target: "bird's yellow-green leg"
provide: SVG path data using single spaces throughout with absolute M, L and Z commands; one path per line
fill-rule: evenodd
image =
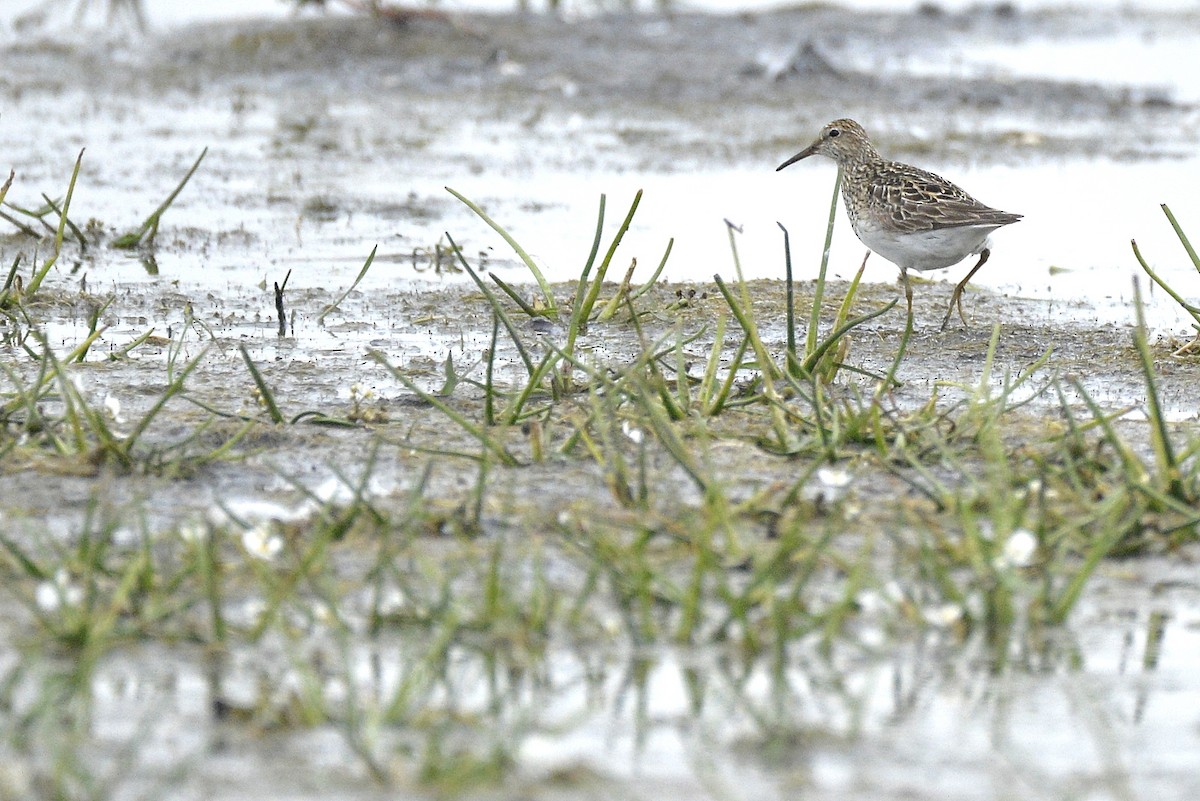
M 952 294 L 949 307 L 941 325 L 941 330 L 945 330 L 951 315 L 956 306 L 965 327 L 969 327 L 962 306 L 962 294 L 965 287 L 978 270 L 985 264 L 990 255 L 990 249 L 984 248 L 980 253 L 979 260 L 966 276 L 955 288 Z

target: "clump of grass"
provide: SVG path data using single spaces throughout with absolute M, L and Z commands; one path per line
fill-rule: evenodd
M 39 328 L 30 326 L 22 337 L 20 346 L 37 368 L 32 374 L 4 361 L 0 366 L 8 388 L 0 391 L 0 457 L 47 457 L 59 461 L 63 468 L 89 475 L 108 468 L 127 473 L 146 473 L 181 477 L 191 475 L 202 465 L 227 457 L 256 422 L 248 419 L 235 430 L 218 434 L 216 447 L 200 444 L 211 440 L 219 415 L 214 414 L 175 441 L 163 442 L 149 433 L 173 399 L 183 394 L 188 381 L 206 359 L 206 350 L 181 365 L 169 360 L 170 377 L 147 409 L 137 419 L 125 420 L 120 397 L 110 392 L 98 401 L 86 388 L 82 363 L 86 354 L 106 329 L 96 327 L 94 317 L 89 336 L 64 355 L 57 354 Z
M 635 215 L 643 196 L 639 189 L 599 264 L 595 263 L 601 248 L 606 207 L 606 196 L 601 195 L 595 236 L 587 259 L 581 271 L 566 322 L 568 326 L 566 354 L 574 354 L 578 336 L 586 330 L 590 320 L 609 320 L 627 297 L 638 299 L 652 288 L 664 269 L 673 247 L 673 240 L 669 241 L 656 270 L 646 282 L 636 289 L 631 289 L 632 266 L 614 296 L 594 315 L 601 290 L 616 252 Z M 540 290 L 539 301 L 535 307 L 522 300 L 517 292 L 496 275 L 490 277 L 529 317 L 540 316 L 562 319 L 559 304 L 541 270 L 520 244 L 479 206 L 452 188 L 446 190 L 463 203 L 502 236 L 529 270 Z M 448 239 L 468 272 L 493 303 L 495 298 L 466 263 L 452 238 L 447 234 Z
M 0 309 L 8 308 L 21 298 L 35 295 L 49 272 L 56 263 L 62 252 L 65 232 L 68 228 L 68 213 L 82 162 L 84 151 L 81 150 L 75 162 L 65 198 L 60 209 L 57 204 L 50 202 L 47 206 L 58 214 L 58 224 L 54 231 L 54 249 L 52 255 L 40 266 L 35 269 L 27 285 L 22 285 L 17 276 L 19 255 L 15 261 L 0 293 Z M 30 212 L 30 216 L 37 216 L 40 220 L 40 215 Z M 4 190 L 7 192 L 7 182 Z
M 10 308 L 23 300 L 36 295 L 49 273 L 61 256 L 68 231 L 86 252 L 88 240 L 70 218 L 69 212 L 85 152 L 81 150 L 75 162 L 65 196 L 61 203 L 43 194 L 45 205 L 42 209 L 13 209 L 48 228 L 53 235 L 53 252 L 43 263 L 35 267 L 26 284 L 18 273 L 21 255 L 16 257 L 0 290 L 0 309 Z M 115 238 L 112 242 L 113 247 L 127 249 L 153 245 L 161 218 L 196 171 L 207 152 L 205 148 L 178 185 L 138 229 Z M 37 237 L 37 232 L 6 214 L 0 213 L 0 217 L 14 223 L 24 234 Z M 0 190 L 0 206 L 4 201 L 14 176 L 10 175 Z M 57 218 L 57 225 L 50 225 L 45 218 L 51 215 Z

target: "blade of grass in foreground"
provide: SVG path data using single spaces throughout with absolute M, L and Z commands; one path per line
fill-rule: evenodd
M 602 283 L 616 251 L 629 228 L 641 200 L 643 192 L 639 189 L 636 193 L 626 216 L 617 231 L 604 258 L 596 270 L 596 274 L 586 294 L 573 311 L 570 329 L 568 335 L 567 352 L 573 352 L 575 337 L 580 329 L 586 325 L 600 292 Z M 581 284 L 585 281 L 591 265 L 591 259 L 581 278 Z
M 115 248 L 128 249 L 137 247 L 143 244 L 153 244 L 161 218 L 177 197 L 197 170 L 207 153 L 208 148 L 206 146 L 191 167 L 176 187 L 168 196 L 142 224 L 139 228 L 115 239 L 112 244 Z M 66 204 L 65 202 L 62 217 L 66 216 Z
M 85 151 L 81 150 L 76 160 L 59 219 L 59 224 L 56 231 L 54 253 L 31 279 L 29 284 L 25 291 L 27 295 L 35 294 L 40 285 L 61 254 L 68 213 L 80 169 L 83 156 Z
M 449 406 L 442 400 L 423 390 L 391 363 L 381 351 L 371 350 L 367 354 L 384 368 L 398 381 L 424 401 L 440 411 L 499 458 L 504 465 L 513 466 L 519 464 L 518 460 L 501 444 L 493 439 L 488 433 L 487 429 L 470 421 L 463 414 Z
M 516 240 L 501 226 L 490 217 L 482 208 L 466 197 L 449 186 L 444 188 L 457 199 L 468 207 L 502 237 L 529 269 L 539 287 L 548 311 L 552 314 L 556 313 L 556 308 L 551 287 L 534 261 Z
M 814 296 L 808 330 L 806 334 L 805 352 L 806 358 L 816 347 L 821 305 L 823 301 L 823 294 L 836 216 L 837 201 L 839 196 L 842 177 L 842 170 L 839 166 L 832 195 L 825 238 L 817 281 L 814 291 Z
M 318 325 L 323 324 L 326 316 L 338 308 L 340 305 L 357 286 L 363 280 L 372 264 L 377 252 L 378 245 L 376 244 L 373 248 L 352 284 L 331 304 L 324 309 L 317 318 Z
M 495 295 L 470 266 L 448 230 L 445 234 L 453 250 L 457 255 L 462 266 L 469 276 L 484 295 L 509 334 L 528 373 L 532 374 L 534 370 L 532 361 L 517 332 L 515 325 Z
M 781 222 L 776 222 L 783 234 L 785 261 L 786 315 L 786 328 L 788 359 L 789 369 L 796 360 L 795 318 L 794 311 L 794 290 L 793 269 L 790 248 L 790 236 L 788 230 Z
M 239 350 L 257 388 L 263 404 L 266 408 L 271 421 L 278 425 L 283 423 L 284 419 L 269 387 L 257 367 L 253 362 L 244 344 L 239 344 Z
M 1176 458 L 1159 396 L 1152 355 L 1148 342 L 1145 312 L 1139 281 L 1135 277 L 1134 282 L 1136 325 L 1134 332 L 1134 342 L 1144 374 L 1148 417 L 1152 444 L 1158 467 L 1160 481 L 1164 482 L 1166 493 L 1180 501 L 1189 502 L 1180 477 L 1180 466 Z

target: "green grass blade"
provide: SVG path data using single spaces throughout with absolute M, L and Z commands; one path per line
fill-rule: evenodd
M 253 362 L 244 344 L 239 344 L 239 350 L 244 361 L 258 390 L 261 399 L 268 412 L 269 417 L 274 424 L 279 425 L 284 423 L 284 418 L 274 399 L 273 394 L 257 367 Z
M 1136 259 L 1144 272 L 1178 304 L 1196 319 L 1200 323 L 1200 306 L 1192 305 L 1170 286 L 1150 267 L 1142 255 L 1135 239 L 1130 242 Z
M 636 193 L 630 208 L 618 229 L 603 260 L 597 268 L 593 279 L 584 299 L 573 316 L 572 327 L 568 332 L 567 352 L 573 352 L 575 338 L 571 336 L 572 331 L 577 335 L 578 331 L 585 327 L 601 290 L 602 283 L 617 249 L 629 227 L 642 198 L 643 191 L 639 189 Z
M 532 361 L 517 333 L 515 325 L 495 295 L 480 278 L 467 262 L 460 249 L 456 244 L 450 234 L 446 231 L 447 238 L 458 257 L 463 268 L 487 299 L 495 314 L 499 316 L 529 374 L 533 373 L 534 369 Z
M 1133 336 L 1144 377 L 1152 445 L 1159 470 L 1159 476 L 1168 494 L 1181 500 L 1186 500 L 1180 474 L 1180 466 L 1177 462 L 1159 395 L 1152 354 L 1148 343 L 1144 305 L 1139 282 L 1134 278 L 1136 325 Z
M 513 237 L 501 226 L 496 222 L 479 206 L 447 185 L 446 190 L 469 208 L 500 235 L 513 250 L 531 272 L 541 291 L 548 311 L 552 315 L 556 313 L 556 307 L 551 288 L 541 271 L 531 257 Z
M 167 197 L 143 223 L 139 228 L 115 239 L 112 244 L 115 248 L 128 249 L 153 243 L 162 216 L 170 207 L 197 170 L 208 152 L 206 146 L 191 167 L 171 193 Z M 63 216 L 65 216 L 68 202 L 64 204 Z
M 85 151 L 81 150 L 76 160 L 59 219 L 59 224 L 56 231 L 54 253 L 40 269 L 32 277 L 25 291 L 27 295 L 35 294 L 45 277 L 56 262 L 61 252 L 68 213 L 79 173 L 83 156 Z
M 367 354 L 383 367 L 398 381 L 424 401 L 442 413 L 502 460 L 505 465 L 514 466 L 518 464 L 518 460 L 499 443 L 494 440 L 482 427 L 473 423 L 462 414 L 432 394 L 423 390 L 391 363 L 384 354 L 376 350 L 371 350 Z
M 806 357 L 816 348 L 821 306 L 823 302 L 823 295 L 828 263 L 831 251 L 832 239 L 836 217 L 836 212 L 842 177 L 842 172 L 839 166 L 831 199 L 825 238 L 817 281 L 814 290 L 814 298 L 806 337 L 805 352 Z
M 520 295 L 498 276 L 492 272 L 490 276 L 493 280 L 506 295 L 517 304 L 520 309 L 528 316 L 532 318 L 543 316 L 542 313 L 532 307 L 521 298 Z
M 781 222 L 776 222 L 783 234 L 783 238 L 785 261 L 786 316 L 787 350 L 790 364 L 797 360 L 796 349 L 794 302 L 794 287 L 792 258 L 790 250 L 790 236 L 788 230 Z
M 657 268 L 648 280 L 637 289 L 633 291 L 630 297 L 635 300 L 639 298 L 651 289 L 656 282 L 663 271 L 670 255 L 672 251 L 675 239 L 672 236 L 669 240 L 664 253 Z
M 327 315 L 337 309 L 340 305 L 365 277 L 372 264 L 377 252 L 378 246 L 377 243 L 372 249 L 365 262 L 354 280 L 349 287 L 344 290 L 333 303 L 327 306 L 320 314 L 317 319 L 318 324 L 322 325 Z
M 1195 250 L 1173 214 L 1166 204 L 1161 204 L 1161 208 L 1168 219 L 1178 238 L 1188 254 L 1195 268 L 1200 272 L 1200 258 Z

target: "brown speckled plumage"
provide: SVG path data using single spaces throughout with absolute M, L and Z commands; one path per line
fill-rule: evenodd
M 964 286 L 989 257 L 988 235 L 999 227 L 1019 221 L 1022 215 L 1005 212 L 985 205 L 954 184 L 933 173 L 903 163 L 886 160 L 875 149 L 863 128 L 851 119 L 839 119 L 825 126 L 813 144 L 779 166 L 779 170 L 811 155 L 824 155 L 836 161 L 842 169 L 842 196 L 855 234 L 872 250 L 900 267 L 911 314 L 911 291 L 906 272 L 946 268 L 977 252 L 980 260 L 955 290 L 942 325 L 944 329 L 956 304 L 962 317 L 961 296 Z

